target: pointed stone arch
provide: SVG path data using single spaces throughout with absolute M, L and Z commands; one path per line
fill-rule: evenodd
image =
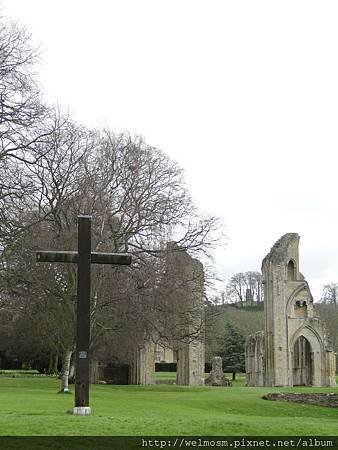
M 296 340 L 291 350 L 292 376 L 292 386 L 313 386 L 314 370 L 314 363 L 313 365 L 314 355 L 310 342 L 301 334 Z
M 322 368 L 325 367 L 325 358 L 324 360 L 325 350 L 323 340 L 317 331 L 307 324 L 296 331 L 290 340 L 289 364 L 290 370 L 291 385 L 306 385 L 320 386 L 325 385 L 325 379 Z M 296 369 L 295 362 L 298 356 L 294 353 L 298 351 L 299 361 L 300 364 Z

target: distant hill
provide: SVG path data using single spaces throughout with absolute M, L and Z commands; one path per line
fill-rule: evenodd
M 257 331 L 264 330 L 264 310 L 262 306 L 256 307 L 258 306 L 239 307 L 235 305 L 226 304 L 224 305 L 212 305 L 208 306 L 206 316 L 206 359 L 207 361 L 211 360 L 212 356 L 217 355 L 219 346 L 223 338 L 227 323 L 231 323 L 241 334 L 245 340 L 247 336 Z

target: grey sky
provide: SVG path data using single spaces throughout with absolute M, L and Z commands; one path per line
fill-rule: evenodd
M 47 99 L 68 106 L 78 120 L 90 126 L 106 124 L 116 131 L 125 129 L 142 135 L 148 143 L 161 148 L 185 168 L 188 185 L 196 202 L 202 210 L 217 214 L 225 219 L 228 247 L 215 253 L 219 273 L 226 278 L 239 271 L 259 270 L 262 259 L 277 239 L 286 232 L 300 233 L 301 268 L 317 298 L 320 284 L 338 280 L 337 187 L 338 46 L 338 4 L 334 1 L 276 1 L 172 0 L 104 0 L 88 1 L 78 0 L 51 2 L 40 0 L 1 0 L 2 14 L 17 19 L 32 31 L 35 42 L 41 43 L 43 58 L 40 75 Z

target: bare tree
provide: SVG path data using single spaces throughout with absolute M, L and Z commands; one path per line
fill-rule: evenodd
M 38 51 L 31 46 L 30 36 L 24 28 L 14 23 L 7 23 L 0 19 L 0 161 L 8 157 L 31 162 L 32 155 L 25 154 L 31 143 L 43 140 L 46 134 L 40 132 L 41 119 L 45 116 L 46 110 L 41 101 L 39 87 L 35 80 L 34 72 L 38 58 Z
M 113 300 L 112 295 L 97 295 L 96 306 L 96 314 L 97 336 L 102 336 L 98 328 L 117 336 L 127 330 L 126 343 L 143 335 L 154 335 L 155 330 L 159 339 L 171 340 L 179 328 L 168 326 L 174 323 L 173 318 L 175 310 L 174 304 L 169 302 L 170 294 L 159 289 L 165 270 L 165 248 L 164 241 L 166 237 L 176 234 L 180 249 L 188 249 L 194 252 L 208 253 L 218 238 L 213 233 L 217 226 L 217 220 L 213 218 L 201 219 L 198 214 L 185 187 L 181 169 L 162 152 L 146 145 L 142 139 L 133 140 L 127 135 L 114 135 L 106 130 L 101 137 L 98 156 L 94 161 L 94 169 L 86 184 L 87 193 L 83 198 L 99 199 L 98 206 L 105 215 L 98 215 L 102 221 L 94 228 L 100 232 L 96 237 L 96 248 L 101 250 L 128 251 L 134 255 L 134 263 L 123 285 L 130 289 L 117 289 L 118 300 Z M 185 287 L 181 287 L 179 296 L 170 296 L 177 299 L 182 297 Z M 126 351 L 127 345 L 116 349 L 117 353 Z M 176 321 L 184 309 L 182 304 L 180 313 L 176 309 Z M 186 308 L 185 321 L 189 314 Z M 94 195 L 98 191 L 105 195 Z M 113 339 L 118 343 L 122 339 Z
M 227 284 L 223 298 L 228 300 L 228 302 L 233 303 L 240 303 L 242 307 L 245 302 L 256 302 L 257 304 L 261 304 L 263 292 L 262 285 L 262 276 L 260 272 L 254 271 L 249 271 L 244 273 L 238 273 L 232 276 Z
M 202 217 L 194 205 L 186 188 L 182 169 L 161 151 L 148 145 L 139 137 L 133 139 L 127 134 L 116 135 L 109 130 L 91 131 L 75 123 L 57 109 L 47 108 L 42 102 L 34 71 L 38 60 L 38 51 L 31 46 L 30 37 L 23 27 L 0 20 L 0 243 L 1 247 L 0 276 L 0 309 L 13 314 L 12 328 L 29 317 L 31 324 L 37 324 L 32 342 L 43 341 L 43 346 L 63 357 L 63 389 L 67 387 L 69 364 L 74 345 L 74 333 L 76 278 L 75 267 L 58 265 L 37 268 L 34 261 L 34 250 L 45 248 L 76 249 L 77 214 L 85 213 L 93 215 L 93 248 L 102 251 L 128 251 L 134 255 L 134 263 L 132 269 L 96 268 L 93 272 L 92 322 L 92 348 L 107 331 L 117 334 L 128 334 L 128 339 L 137 339 L 155 327 L 167 334 L 170 320 L 163 321 L 164 314 L 170 309 L 165 296 L 159 296 L 159 281 L 163 275 L 164 243 L 168 239 L 177 241 L 180 248 L 207 257 L 219 240 L 217 217 Z M 185 321 L 181 305 L 177 304 L 176 316 Z M 111 284 L 118 287 L 112 291 Z
M 320 317 L 325 323 L 334 351 L 338 352 L 338 332 L 337 328 L 338 316 L 338 309 L 335 303 L 331 302 L 327 302 L 329 303 L 324 303 L 316 304 L 316 311 Z
M 322 286 L 320 303 L 321 302 L 327 304 L 332 304 L 336 306 L 337 306 L 338 287 L 338 283 L 330 283 Z
M 9 235 L 21 230 L 23 226 L 22 220 L 23 212 L 28 206 L 28 198 L 34 191 L 34 187 L 27 175 L 27 167 L 36 163 L 41 158 L 41 151 L 36 153 L 37 146 L 45 152 L 50 150 L 44 146 L 49 140 L 49 136 L 54 130 L 55 124 L 51 118 L 51 110 L 45 106 L 41 98 L 40 89 L 35 76 L 36 66 L 39 58 L 38 51 L 32 46 L 30 36 L 24 28 L 15 23 L 6 22 L 0 17 L 0 240 Z
M 92 350 L 100 343 L 104 334 L 109 331 L 112 336 L 128 335 L 126 343 L 150 334 L 157 327 L 161 334 L 168 333 L 169 326 L 164 326 L 164 316 L 169 310 L 168 300 L 158 295 L 159 281 L 163 275 L 164 239 L 170 232 L 181 233 L 180 245 L 197 252 L 208 253 L 218 239 L 212 234 L 218 223 L 214 218 L 200 218 L 185 187 L 181 169 L 162 152 L 146 145 L 141 139 L 132 140 L 128 135 L 114 135 L 110 132 L 91 132 L 64 119 L 57 118 L 58 122 L 42 148 L 37 142 L 33 150 L 41 157 L 33 164 L 27 165 L 25 174 L 34 188 L 30 196 L 31 208 L 22 212 L 22 217 L 32 225 L 19 238 L 6 240 L 4 252 L 8 260 L 3 269 L 12 281 L 11 286 L 16 285 L 14 273 L 26 274 L 26 282 L 34 285 L 34 292 L 40 290 L 40 295 L 34 300 L 29 296 L 31 302 L 48 305 L 51 299 L 56 299 L 67 313 L 67 333 L 60 323 L 58 336 L 54 338 L 63 357 L 63 389 L 67 388 L 66 383 L 70 359 L 74 346 L 75 295 L 76 291 L 74 268 L 68 265 L 48 267 L 48 276 L 43 278 L 25 263 L 37 248 L 70 249 L 76 249 L 77 216 L 80 212 L 93 215 L 93 250 L 108 251 L 130 251 L 134 256 L 134 264 L 130 270 L 105 267 L 93 269 L 92 294 Z M 11 252 L 19 241 L 19 249 L 25 248 L 25 254 Z M 176 310 L 176 319 L 179 314 L 184 321 L 183 308 Z M 118 345 L 125 353 L 127 346 Z M 41 329 L 49 330 L 47 322 Z M 20 268 L 17 262 L 21 258 L 23 262 Z
M 242 273 L 237 273 L 231 277 L 226 287 L 226 296 L 233 302 L 239 302 L 242 306 L 243 304 L 245 299 L 246 287 L 246 282 L 245 275 Z
M 259 304 L 261 303 L 263 294 L 262 283 L 262 276 L 260 272 L 254 271 L 249 271 L 244 274 L 246 280 L 247 290 L 249 290 L 251 299 Z

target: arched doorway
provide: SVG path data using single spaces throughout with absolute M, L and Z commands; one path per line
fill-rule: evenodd
M 313 384 L 313 353 L 310 342 L 303 336 L 301 336 L 294 342 L 293 355 L 293 386 L 309 386 Z

